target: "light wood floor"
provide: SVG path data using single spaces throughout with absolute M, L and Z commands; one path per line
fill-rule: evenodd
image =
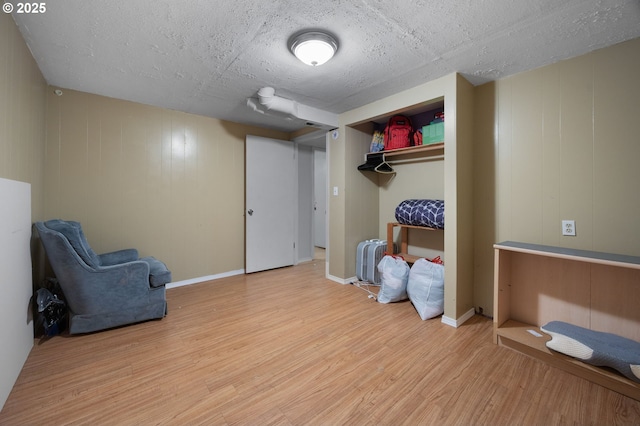
M 457 329 L 442 324 L 439 318 L 422 322 L 410 303 L 383 305 L 369 299 L 364 291 L 351 285 L 344 286 L 324 279 L 324 261 L 314 261 L 298 266 L 168 290 L 169 314 L 165 319 L 87 335 L 56 337 L 34 347 L 0 416 L 1 425 L 145 425 L 149 424 L 206 425 L 248 424 L 255 425 L 342 425 L 460 424 L 515 425 L 592 424 L 597 425 L 640 424 L 640 403 L 505 348 L 494 346 L 491 339 L 492 321 L 478 315 Z

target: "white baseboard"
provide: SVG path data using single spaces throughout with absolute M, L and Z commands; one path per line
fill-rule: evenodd
M 345 285 L 350 284 L 355 281 L 357 281 L 357 277 L 353 277 L 345 279 L 334 276 L 331 275 L 327 273 L 326 278 L 335 282 Z
M 472 308 L 456 320 L 445 316 L 443 314 L 441 322 L 447 325 L 457 328 L 460 326 L 469 319 L 475 315 L 475 310 L 476 309 Z
M 166 288 L 169 289 L 199 283 L 218 279 L 232 276 L 244 274 L 246 270 L 241 269 L 239 270 L 231 271 L 219 274 L 212 275 L 195 278 L 176 282 L 172 282 L 166 285 Z

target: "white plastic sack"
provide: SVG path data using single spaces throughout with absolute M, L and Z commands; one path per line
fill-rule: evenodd
M 410 271 L 407 287 L 407 294 L 422 320 L 430 319 L 444 313 L 444 265 L 434 263 L 422 258 L 415 262 Z
M 381 281 L 380 288 L 377 299 L 381 303 L 386 303 L 402 301 L 408 298 L 406 290 L 410 269 L 407 263 L 402 258 L 385 255 L 377 265 Z

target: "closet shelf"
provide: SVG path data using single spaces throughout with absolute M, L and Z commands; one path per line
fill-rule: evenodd
M 397 156 L 402 155 L 415 154 L 419 153 L 424 154 L 421 156 L 439 155 L 433 151 L 437 151 L 444 150 L 444 142 L 440 143 L 408 147 L 406 148 L 400 148 L 386 151 L 382 151 L 385 158 Z
M 377 152 L 365 153 L 365 163 L 357 167 L 359 171 L 373 171 L 386 174 L 394 174 L 395 172 L 387 162 L 390 161 L 395 157 L 400 161 L 404 160 L 415 161 L 416 158 L 424 158 L 439 159 L 444 157 L 444 141 L 442 143 L 423 145 Z M 402 156 L 407 158 L 398 158 Z

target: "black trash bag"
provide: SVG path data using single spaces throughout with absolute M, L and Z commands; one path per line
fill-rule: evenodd
M 50 288 L 43 287 L 36 290 L 36 304 L 38 315 L 38 322 L 41 326 L 45 336 L 51 336 L 58 335 L 66 329 L 67 323 L 67 307 L 57 282 L 48 282 Z

